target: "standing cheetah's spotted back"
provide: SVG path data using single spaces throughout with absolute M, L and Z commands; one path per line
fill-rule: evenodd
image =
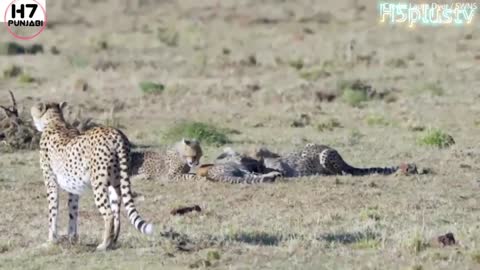
M 129 155 L 130 151 L 128 139 L 122 132 L 116 129 L 104 127 L 93 128 L 82 134 L 68 126 L 64 120 L 62 111 L 64 104 L 60 105 L 56 103 L 39 103 L 32 107 L 31 112 L 36 128 L 42 133 L 40 143 L 40 163 L 43 173 L 47 190 L 49 205 L 49 241 L 55 242 L 57 235 L 58 185 L 69 193 L 69 223 L 68 232 L 71 239 L 77 239 L 78 206 L 79 196 L 88 186 L 92 187 L 95 199 L 95 203 L 103 217 L 105 225 L 103 242 L 96 248 L 102 250 L 107 249 L 118 239 L 120 227 L 120 217 L 119 210 L 121 197 L 131 223 L 142 233 L 151 234 L 153 229 L 152 225 L 144 221 L 140 216 L 135 207 L 132 195 L 129 176 Z

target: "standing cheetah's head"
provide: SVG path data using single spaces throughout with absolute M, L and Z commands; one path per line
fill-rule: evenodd
M 176 147 L 177 151 L 182 158 L 188 166 L 193 167 L 194 167 L 198 165 L 203 154 L 202 151 L 200 144 L 197 140 L 190 140 L 182 139 L 181 141 L 177 143 Z
M 62 110 L 67 104 L 66 102 L 58 103 L 44 103 L 40 102 L 31 107 L 31 113 L 33 120 L 35 126 L 38 131 L 42 132 L 51 122 L 61 120 L 59 121 L 63 121 L 63 114 Z

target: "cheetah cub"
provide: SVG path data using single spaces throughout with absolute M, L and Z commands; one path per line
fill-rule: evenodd
M 198 165 L 203 154 L 200 144 L 197 140 L 191 140 L 183 139 L 176 143 L 172 148 L 165 151 L 156 151 L 134 152 L 131 153 L 131 175 L 141 179 L 156 179 L 166 177 L 171 181 L 194 180 L 200 180 L 200 178 L 193 174 L 190 174 L 190 168 L 194 168 Z
M 120 230 L 120 197 L 126 209 L 131 223 L 142 233 L 150 235 L 153 231 L 153 226 L 142 219 L 136 209 L 133 201 L 129 175 L 129 142 L 126 136 L 119 130 L 105 127 L 96 127 L 81 134 L 66 123 L 62 111 L 67 103 L 38 103 L 31 108 L 31 114 L 35 125 L 38 131 L 42 132 L 40 142 L 40 164 L 43 174 L 47 191 L 49 214 L 49 230 L 48 241 L 55 243 L 57 238 L 58 186 L 68 192 L 69 223 L 68 228 L 68 236 L 71 241 L 77 241 L 78 211 L 79 195 L 88 187 L 92 187 L 96 204 L 104 220 L 104 227 L 103 241 L 96 250 L 105 250 L 113 245 L 117 241 Z

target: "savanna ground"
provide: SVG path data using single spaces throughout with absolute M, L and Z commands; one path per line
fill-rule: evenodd
M 266 145 L 283 153 L 308 141 L 332 145 L 351 163 L 358 166 L 391 165 L 413 161 L 421 168 L 429 168 L 431 173 L 413 176 L 316 177 L 251 186 L 208 183 L 134 182 L 134 189 L 139 195 L 136 204 L 142 215 L 157 226 L 154 237 L 145 237 L 135 231 L 122 213 L 123 224 L 117 249 L 105 253 L 93 251 L 101 238 L 103 222 L 94 205 L 91 192 L 87 192 L 80 203 L 80 244 L 41 248 L 47 237 L 47 203 L 36 151 L 9 151 L 0 153 L 0 269 L 172 269 L 199 268 L 242 269 L 478 269 L 480 265 L 479 149 L 480 111 L 480 30 L 477 17 L 469 26 L 416 27 L 379 25 L 375 1 L 283 1 L 279 0 L 249 1 L 134 1 L 127 7 L 124 0 L 48 2 L 49 26 L 34 42 L 43 45 L 43 54 L 1 55 L 0 70 L 6 71 L 0 81 L 0 105 L 9 104 L 7 89 L 12 89 L 25 113 L 34 100 L 68 101 L 74 116 L 81 110 L 81 117 L 91 117 L 97 122 L 120 127 L 135 144 L 156 147 L 172 142 L 165 134 L 180 121 L 191 120 L 238 132 L 227 133 L 231 142 L 225 145 L 205 144 L 204 162 L 211 161 L 226 145 L 241 150 L 257 145 Z M 170 216 L 171 208 L 199 204 L 204 211 L 183 216 Z M 451 231 L 459 242 L 456 246 L 440 247 L 432 239 Z M 387 96 L 365 94 L 346 82 L 360 80 Z M 63 193 L 60 203 L 60 233 L 66 234 L 66 200 Z M 449 147 L 439 148 L 444 139 L 440 133 L 452 135 L 456 143 Z M 438 129 L 439 136 L 420 140 L 430 129 Z M 15 41 L 6 31 L 1 31 L 1 42 Z M 328 94 L 339 96 L 327 102 Z

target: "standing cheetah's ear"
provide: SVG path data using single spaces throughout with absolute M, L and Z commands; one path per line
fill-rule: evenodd
M 63 110 L 68 104 L 68 103 L 64 101 L 65 102 L 61 102 L 59 105 L 60 110 L 62 110 L 63 112 Z
M 191 141 L 189 140 L 184 139 L 186 138 L 182 138 L 182 143 L 186 145 L 190 145 L 191 143 Z

